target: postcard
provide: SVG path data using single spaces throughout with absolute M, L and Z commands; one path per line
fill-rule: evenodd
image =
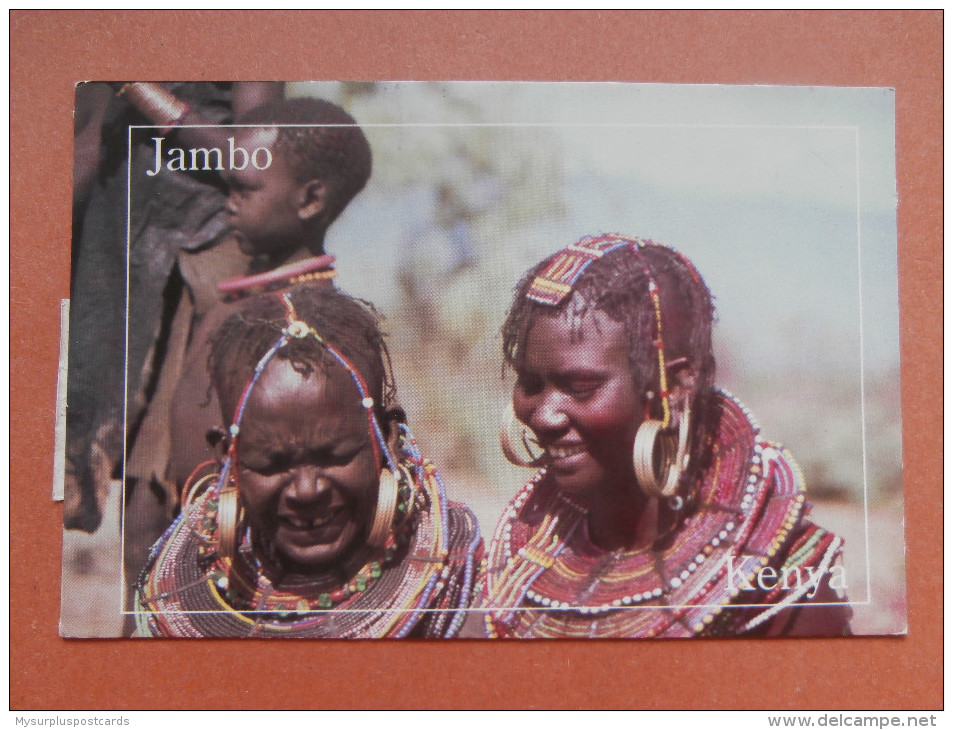
M 64 535 L 60 634 L 65 637 L 436 638 L 667 638 L 894 635 L 906 633 L 900 398 L 894 95 L 892 89 L 599 83 L 427 82 L 89 82 L 76 93 L 73 239 L 63 446 Z

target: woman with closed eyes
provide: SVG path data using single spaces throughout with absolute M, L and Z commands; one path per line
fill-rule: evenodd
M 352 638 L 453 637 L 459 632 L 471 599 L 483 551 L 475 518 L 465 506 L 449 501 L 433 464 L 422 456 L 395 402 L 387 351 L 371 308 L 331 288 L 302 286 L 285 293 L 258 295 L 225 322 L 211 343 L 209 371 L 223 409 L 225 447 L 222 463 L 198 471 L 184 494 L 182 514 L 155 546 L 136 590 L 139 635 L 169 637 L 247 637 Z

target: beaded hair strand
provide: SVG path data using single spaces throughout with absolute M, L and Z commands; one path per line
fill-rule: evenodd
M 682 362 L 694 368 L 696 380 L 692 413 L 698 434 L 708 433 L 715 366 L 712 344 L 714 309 L 710 291 L 688 258 L 670 248 L 648 240 L 627 238 L 614 233 L 585 238 L 534 266 L 517 285 L 514 299 L 501 331 L 505 363 L 516 368 L 524 354 L 526 338 L 537 316 L 567 316 L 577 337 L 583 337 L 584 316 L 591 311 L 600 311 L 624 326 L 629 342 L 628 353 L 636 388 L 659 395 L 651 401 L 652 417 L 667 421 L 668 370 Z M 699 465 L 705 439 L 696 438 L 692 450 L 692 463 Z
M 385 420 L 387 410 L 395 404 L 395 390 L 389 352 L 379 326 L 381 318 L 372 305 L 332 289 L 302 285 L 290 290 L 289 297 L 296 318 L 319 334 L 325 343 L 332 343 L 342 357 L 351 362 L 364 379 L 368 396 L 374 400 L 374 414 L 380 423 Z M 210 340 L 208 371 L 223 408 L 236 404 L 246 384 L 252 379 L 256 364 L 274 345 L 288 324 L 288 313 L 283 299 L 271 293 L 252 297 L 240 311 L 229 318 Z M 328 368 L 341 366 L 339 362 L 320 341 L 312 337 L 302 338 L 290 337 L 274 355 L 288 361 L 298 373 L 307 374 L 316 369 L 323 372 Z M 222 412 L 226 420 L 232 417 L 232 412 Z
M 361 404 L 367 415 L 369 432 L 376 462 L 385 461 L 391 473 L 396 472 L 397 467 L 387 446 L 385 436 L 375 413 L 376 400 L 369 394 L 367 383 L 361 373 L 339 349 L 328 341 L 313 327 L 299 317 L 289 292 L 279 297 L 285 313 L 285 325 L 277 339 L 258 361 L 251 376 L 239 396 L 231 423 L 228 429 L 230 440 L 228 450 L 219 479 L 217 488 L 220 492 L 232 477 L 231 469 L 237 458 L 237 450 L 244 413 L 250 396 L 267 365 L 291 343 L 307 341 L 314 342 L 348 373 L 356 388 Z

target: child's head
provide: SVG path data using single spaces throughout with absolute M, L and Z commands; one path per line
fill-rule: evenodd
M 236 121 L 240 124 L 261 126 L 236 130 L 235 145 L 249 152 L 263 146 L 273 154 L 272 164 L 262 171 L 250 163 L 241 170 L 231 169 L 227 176 L 230 189 L 229 208 L 242 249 L 250 255 L 281 256 L 302 247 L 322 243 L 324 231 L 367 183 L 371 170 L 371 152 L 367 139 L 353 118 L 338 106 L 320 99 L 298 98 L 262 104 Z
M 371 415 L 375 418 L 383 439 L 394 436 L 396 413 L 388 410 L 393 394 L 388 355 L 376 314 L 370 307 L 334 290 L 300 286 L 287 295 L 287 302 L 273 294 L 255 297 L 237 314 L 232 316 L 213 338 L 209 366 L 227 424 L 239 422 L 231 467 L 255 537 L 275 550 L 288 566 L 302 572 L 321 570 L 340 561 L 366 541 L 375 512 L 380 474 L 386 458 Z M 252 384 L 257 364 L 279 342 L 284 330 L 288 335 Z M 235 412 L 248 388 L 241 417 Z M 289 325 L 289 315 L 299 324 Z

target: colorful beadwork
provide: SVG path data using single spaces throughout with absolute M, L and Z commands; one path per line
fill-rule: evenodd
M 368 556 L 362 567 L 336 588 L 282 573 L 279 562 L 247 531 L 235 561 L 222 557 L 216 547 L 217 493 L 210 489 L 188 506 L 155 547 L 137 588 L 137 626 L 141 636 L 185 637 L 258 637 L 397 638 L 408 636 L 449 637 L 458 633 L 471 600 L 482 556 L 482 543 L 474 516 L 464 506 L 447 501 L 444 486 L 433 465 L 422 457 L 410 433 L 403 431 L 400 463 L 413 476 L 412 507 L 404 506 L 411 516 L 382 548 L 362 548 Z
M 333 279 L 338 274 L 334 268 L 335 256 L 328 254 L 288 264 L 259 274 L 231 278 L 217 285 L 217 290 L 224 295 L 226 302 L 257 294 L 288 288 L 300 283 L 321 281 Z
M 492 637 L 642 637 L 734 634 L 755 629 L 767 619 L 757 620 L 781 600 L 785 606 L 803 599 L 805 591 L 746 591 L 758 570 L 770 564 L 791 570 L 811 565 L 813 570 L 827 570 L 840 551 L 841 540 L 804 520 L 804 480 L 792 457 L 783 449 L 759 438 L 757 426 L 744 406 L 723 392 L 717 400 L 719 426 L 710 465 L 699 478 L 696 510 L 682 520 L 673 534 L 656 549 L 604 551 L 589 542 L 577 527 L 584 519 L 586 511 L 546 485 L 544 469 L 537 473 L 515 497 L 498 525 L 489 549 L 485 576 L 486 634 Z M 526 514 L 544 514 L 542 521 L 527 521 Z M 728 560 L 745 560 L 730 571 Z
M 155 546 L 137 589 L 137 622 L 141 636 L 286 636 L 362 637 L 447 636 L 459 630 L 473 594 L 474 569 L 483 548 L 475 518 L 464 506 L 448 503 L 442 482 L 432 464 L 424 459 L 406 425 L 399 424 L 400 456 L 391 454 L 374 412 L 375 404 L 364 378 L 343 353 L 297 316 L 291 297 L 285 292 L 286 324 L 277 340 L 259 360 L 235 407 L 229 447 L 214 487 L 185 506 L 179 518 Z M 242 421 L 251 393 L 269 363 L 291 339 L 314 338 L 350 376 L 366 414 L 376 463 L 384 462 L 398 479 L 397 500 L 383 548 L 367 544 L 358 553 L 367 560 L 337 586 L 286 574 L 278 557 L 247 528 L 235 555 L 228 548 L 237 541 L 223 540 L 226 509 L 226 491 L 234 497 L 235 483 L 232 467 L 237 461 Z M 186 487 L 187 495 L 198 492 Z
M 290 340 L 312 336 L 351 377 L 367 416 L 369 432 L 376 462 L 383 458 L 391 471 L 396 473 L 396 467 L 390 454 L 381 428 L 373 411 L 374 401 L 369 395 L 368 387 L 362 375 L 342 353 L 305 322 L 298 319 L 289 293 L 280 296 L 286 310 L 286 326 L 277 340 L 259 360 L 238 401 L 229 431 L 231 438 L 229 446 L 219 477 L 216 489 L 218 495 L 230 485 L 235 485 L 231 466 L 237 463 L 237 451 L 240 438 L 242 419 L 253 389 L 267 366 Z
M 592 263 L 611 251 L 624 246 L 630 246 L 633 241 L 614 234 L 604 234 L 599 236 L 585 237 L 560 252 L 540 274 L 533 281 L 527 293 L 528 298 L 543 304 L 556 306 L 568 296 L 579 277 Z

